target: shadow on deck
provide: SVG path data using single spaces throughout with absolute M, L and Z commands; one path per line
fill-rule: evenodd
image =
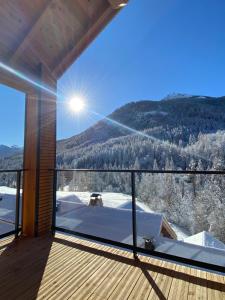
M 122 250 L 61 234 L 56 234 L 55 238 L 50 237 L 32 238 L 21 238 L 17 240 L 7 239 L 0 242 L 0 268 L 1 272 L 0 291 L 0 300 L 19 299 L 96 299 L 100 300 L 111 299 L 199 299 L 225 299 L 225 277 L 211 273 L 179 265 L 149 257 L 139 256 L 139 260 L 134 260 L 132 253 Z

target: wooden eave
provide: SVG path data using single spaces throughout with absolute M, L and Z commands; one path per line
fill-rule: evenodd
M 77 58 L 106 25 L 117 13 L 119 10 L 114 8 L 109 0 L 104 0 L 9 0 L 0 0 L 0 61 L 17 70 L 24 73 L 29 77 L 37 78 L 40 65 L 44 66 L 53 76 L 57 80 Z M 4 83 L 16 88 L 27 91 L 29 85 L 17 79 L 1 70 L 0 82 Z

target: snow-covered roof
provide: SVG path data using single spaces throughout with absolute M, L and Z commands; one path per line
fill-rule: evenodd
M 209 247 L 221 249 L 225 250 L 225 244 L 220 241 L 217 239 L 212 235 L 208 232 L 204 231 L 201 232 L 191 236 L 184 239 L 184 243 L 185 242 L 189 243 L 206 247 Z
M 16 195 L 16 189 L 15 188 L 11 188 L 6 186 L 0 186 L 0 194 L 15 195 Z
M 132 214 L 131 210 L 118 208 L 93 206 L 89 206 L 81 204 L 73 204 L 73 209 L 61 215 L 57 216 L 57 226 L 80 232 L 126 243 L 132 243 Z M 159 236 L 160 234 L 163 221 L 163 216 L 160 214 L 145 212 L 137 210 L 137 236 L 141 243 L 143 242 L 143 238 L 150 238 Z
M 148 212 L 151 212 L 145 204 L 141 203 L 138 200 L 136 203 L 136 210 Z M 131 200 L 128 200 L 118 206 L 118 208 L 125 209 L 127 209 L 131 210 L 132 208 L 132 204 Z
M 206 247 L 193 244 L 186 243 L 181 241 L 165 238 L 160 237 L 156 239 L 155 244 L 155 251 L 156 251 L 173 255 L 191 259 L 193 260 L 200 261 L 217 265 L 224 266 L 225 266 L 225 254 L 224 250 L 213 248 Z

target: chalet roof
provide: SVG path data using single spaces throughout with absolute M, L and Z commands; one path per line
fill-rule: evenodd
M 125 0 L 52 0 L 15 0 L 7 1 L 1 0 L 0 19 L 0 61 L 28 75 L 37 75 L 40 64 L 47 68 L 57 80 L 106 25 L 116 14 L 120 9 L 120 4 L 128 2 Z M 0 81 L 7 84 L 12 85 L 11 80 L 10 82 L 1 74 Z
M 207 247 L 176 240 L 163 237 L 158 237 L 155 243 L 156 248 L 155 249 L 156 251 L 173 255 L 190 259 L 204 262 L 221 266 L 225 266 L 225 259 L 224 250 L 215 248 Z
M 191 236 L 184 239 L 184 243 L 185 242 L 189 243 L 206 247 L 210 247 L 214 248 L 221 249 L 225 250 L 225 244 L 220 241 L 217 239 L 212 235 L 209 232 L 203 231 L 199 233 Z
M 77 204 L 73 203 L 70 208 L 68 203 L 67 212 L 65 213 L 62 208 L 62 215 L 58 214 L 57 221 L 58 226 L 72 230 L 75 230 L 80 232 L 102 237 L 108 239 L 114 240 L 126 243 L 132 243 L 132 213 L 130 209 L 124 209 L 108 207 L 88 206 L 81 204 Z M 160 214 L 145 212 L 137 210 L 136 216 L 137 220 L 138 228 L 137 236 L 140 243 L 144 243 L 144 238 L 152 238 L 159 237 L 163 223 L 163 216 Z

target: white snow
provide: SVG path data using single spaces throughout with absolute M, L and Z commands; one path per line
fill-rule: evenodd
M 178 93 L 172 93 L 168 94 L 164 99 L 163 97 L 163 100 L 178 99 L 185 98 L 189 98 L 193 97 L 193 95 Z
M 132 244 L 132 213 L 130 209 L 125 209 L 110 207 L 89 206 L 82 204 L 73 203 L 66 212 L 61 207 L 56 221 L 58 226 L 72 230 L 117 241 Z M 137 233 L 140 244 L 144 243 L 144 237 L 148 238 L 155 237 L 160 235 L 163 218 L 162 215 L 137 210 L 137 215 L 136 213 L 138 228 Z
M 188 232 L 183 227 L 176 225 L 178 224 L 171 223 L 169 222 L 170 225 L 176 234 L 177 235 L 177 239 L 182 241 L 189 236 Z
M 90 196 L 91 192 L 75 192 L 61 191 L 57 193 L 57 201 L 63 203 L 57 213 L 57 225 L 69 229 L 101 237 L 126 243 L 132 244 L 132 223 L 131 196 L 120 193 L 102 193 L 103 203 L 104 207 L 98 207 L 88 206 Z M 162 214 L 158 214 L 153 212 L 145 205 L 137 200 L 137 238 L 139 246 L 144 246 L 144 238 L 153 238 L 156 251 L 212 263 L 225 266 L 225 254 L 224 256 L 225 245 L 207 232 L 203 232 L 188 237 L 188 233 L 181 227 L 175 224 L 170 224 L 172 228 L 176 233 L 180 241 L 166 238 L 160 235 L 163 218 Z M 4 195 L 3 199 L 0 203 L 0 217 L 9 221 L 14 219 L 14 209 L 16 189 L 1 186 L 0 189 L 0 195 Z M 4 223 L 0 222 L 0 228 L 5 231 L 9 230 Z
M 11 210 L 4 208 L 0 208 L 0 217 L 4 217 L 8 215 L 14 211 L 12 210 Z
M 127 209 L 131 210 L 132 208 L 132 202 L 131 197 L 132 196 L 121 193 L 102 193 L 101 196 L 102 194 L 103 203 L 104 207 Z M 75 203 L 79 204 L 88 205 L 90 197 L 91 192 L 72 192 L 58 191 L 57 194 L 57 200 L 65 204 L 67 204 L 69 210 L 72 206 Z M 183 228 L 175 224 L 170 223 L 170 224 L 172 228 L 175 232 L 177 236 L 178 240 L 182 240 L 189 236 L 188 235 L 187 231 Z M 137 200 L 136 201 L 136 209 L 142 211 L 155 213 L 155 212 L 151 210 L 148 206 Z
M 225 259 L 224 250 L 200 246 L 179 241 L 166 238 L 158 238 L 155 244 L 156 246 L 155 250 L 159 252 L 165 253 L 190 259 L 198 261 L 201 261 L 221 266 L 225 266 Z
M 0 186 L 0 195 L 2 199 L 0 202 L 0 218 L 2 222 L 1 221 L 0 228 L 0 233 L 7 232 L 5 222 L 14 222 L 15 218 L 16 198 L 16 190 L 17 189 L 4 186 Z
M 193 244 L 202 246 L 207 247 L 215 248 L 225 250 L 225 244 L 224 244 L 209 233 L 205 231 L 203 231 L 199 233 L 188 237 L 184 239 L 184 242 Z
M 15 188 L 11 188 L 6 186 L 0 186 L 0 194 L 1 194 L 5 195 L 3 194 L 12 195 L 16 195 L 16 189 Z
M 132 200 L 130 195 L 128 195 L 120 193 L 115 193 L 103 192 L 105 193 L 101 193 L 104 206 L 104 207 L 121 208 L 127 209 L 131 209 L 132 204 Z M 70 203 L 74 203 L 88 205 L 90 198 L 90 192 L 76 192 L 58 191 L 57 194 L 57 200 L 64 202 Z M 144 204 L 139 201 L 136 202 L 137 206 L 136 209 L 138 210 L 142 210 L 147 212 L 151 212 L 151 210 Z
M 156 110 L 151 111 L 145 112 L 142 114 L 147 115 L 154 115 L 152 116 L 156 115 L 160 115 L 164 116 L 168 115 L 168 112 Z

